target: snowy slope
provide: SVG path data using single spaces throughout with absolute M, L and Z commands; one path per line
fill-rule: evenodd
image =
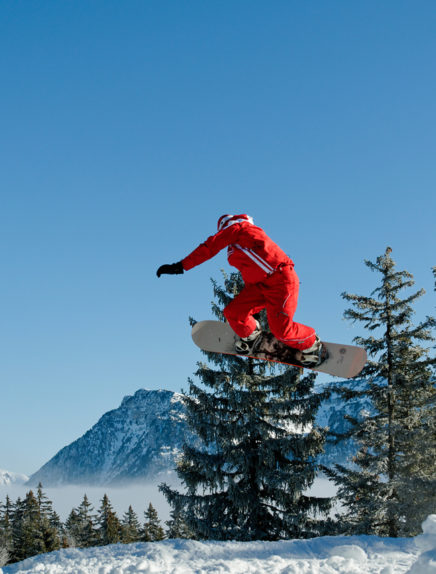
M 175 466 L 175 461 L 185 440 L 191 443 L 194 439 L 189 433 L 186 427 L 182 395 L 165 390 L 151 391 L 140 389 L 132 396 L 125 397 L 119 407 L 103 415 L 99 421 L 84 435 L 60 451 L 37 472 L 30 477 L 30 484 L 35 485 L 40 481 L 45 487 L 65 485 L 111 485 L 148 480 L 156 480 L 157 473 L 171 471 Z M 334 395 L 321 406 L 317 418 L 317 424 L 329 427 L 336 432 L 342 432 L 346 424 L 344 418 L 345 413 L 358 417 L 369 407 L 363 400 L 351 400 L 344 403 L 340 397 Z M 327 445 L 325 454 L 320 456 L 320 463 L 329 464 L 339 460 L 344 461 L 355 452 L 355 445 L 350 441 L 340 445 Z M 350 386 L 360 386 L 362 381 L 349 381 Z
M 28 481 L 28 477 L 26 475 L 12 472 L 0 469 L 0 486 L 6 486 L 14 484 L 23 484 Z
M 204 542 L 181 540 L 125 545 L 116 545 L 82 550 L 67 549 L 33 558 L 3 568 L 3 574 L 131 574 L 135 573 L 184 574 L 385 574 L 434 574 L 436 570 L 436 514 L 424 522 L 424 534 L 413 539 L 393 539 L 370 536 L 326 537 L 304 540 L 295 540 L 275 542 Z

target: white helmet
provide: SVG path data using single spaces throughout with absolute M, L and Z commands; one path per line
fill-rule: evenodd
M 253 218 L 246 214 L 235 215 L 225 214 L 220 217 L 217 224 L 217 230 L 220 231 L 225 228 L 236 223 L 243 222 L 247 222 L 253 225 Z

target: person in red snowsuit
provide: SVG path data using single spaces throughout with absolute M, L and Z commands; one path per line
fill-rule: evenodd
M 253 219 L 246 214 L 236 215 L 225 214 L 218 221 L 218 231 L 178 263 L 161 265 L 157 271 L 158 278 L 163 274 L 181 274 L 215 256 L 218 252 L 227 247 L 228 263 L 239 270 L 244 282 L 244 289 L 228 304 L 223 313 L 232 329 L 242 340 L 242 347 L 237 344 L 236 349 L 241 352 L 245 341 L 247 355 L 261 331 L 260 326 L 253 315 L 265 308 L 269 327 L 274 336 L 288 346 L 302 351 L 305 363 L 317 362 L 321 345 L 319 338 L 313 328 L 293 321 L 293 317 L 296 310 L 299 290 L 299 280 L 294 269 L 294 263 L 278 245 L 272 241 L 264 231 L 253 223 Z

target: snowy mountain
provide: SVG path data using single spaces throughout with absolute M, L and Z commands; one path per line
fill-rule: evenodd
M 155 391 L 138 390 L 133 396 L 124 397 L 120 407 L 105 414 L 86 434 L 60 451 L 38 471 L 30 477 L 29 484 L 41 482 L 46 487 L 70 484 L 93 485 L 113 485 L 135 481 L 156 480 L 156 475 L 161 472 L 169 472 L 174 469 L 176 459 L 184 442 L 195 440 L 186 427 L 182 395 L 164 390 Z M 322 426 L 328 426 L 336 432 L 342 432 L 347 424 L 344 420 L 344 413 L 359 416 L 370 407 L 360 400 L 349 401 L 345 404 L 340 397 L 334 395 L 321 406 L 316 422 Z M 354 453 L 355 446 L 350 442 L 340 445 L 327 445 L 326 452 L 320 459 L 323 464 L 330 464 L 339 460 L 343 462 Z M 359 381 L 350 381 L 350 386 L 358 386 L 363 384 Z
M 12 472 L 0 469 L 0 486 L 7 486 L 13 484 L 23 484 L 28 481 L 28 477 L 26 475 Z
M 106 573 L 129 574 L 135 572 L 173 574 L 278 574 L 425 574 L 434 573 L 436 568 L 436 515 L 428 517 L 423 525 L 423 534 L 412 538 L 383 538 L 375 536 L 336 536 L 322 537 L 305 540 L 290 540 L 274 542 L 232 542 L 179 540 L 166 540 L 161 542 L 122 544 L 83 549 L 70 548 L 30 558 L 18 563 L 3 567 L 3 574 L 79 574 L 95 574 Z
M 118 408 L 104 414 L 96 424 L 80 438 L 60 451 L 28 480 L 31 485 L 40 482 L 46 487 L 70 484 L 93 485 L 115 485 L 127 482 L 142 481 L 154 478 L 161 472 L 168 472 L 174 468 L 175 460 L 187 435 L 182 398 L 180 394 L 162 390 L 157 391 L 139 390 L 132 396 L 126 396 Z

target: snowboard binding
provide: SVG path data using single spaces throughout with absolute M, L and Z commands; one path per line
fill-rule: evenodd
M 284 362 L 292 358 L 295 363 L 307 368 L 313 368 L 317 367 L 327 360 L 329 354 L 326 346 L 320 340 L 318 336 L 313 346 L 308 349 L 303 351 L 290 347 L 279 341 L 270 333 L 258 329 L 248 337 L 243 339 L 237 339 L 235 343 L 235 352 L 240 355 L 249 356 L 258 356 L 265 359 L 271 358 L 280 359 Z
M 260 324 L 256 319 L 256 327 L 254 331 L 248 336 L 244 338 L 240 338 L 236 340 L 235 345 L 235 349 L 236 353 L 243 355 L 249 355 L 256 352 L 262 339 L 263 332 L 261 328 Z
M 247 338 L 243 339 L 238 339 L 235 343 L 235 353 L 242 355 L 248 355 L 253 354 L 257 352 L 261 344 L 263 337 L 262 331 L 259 331 L 256 336 L 251 339 Z
M 328 353 L 327 349 L 316 334 L 316 339 L 314 344 L 310 348 L 300 351 L 301 355 L 301 359 L 297 353 L 296 357 L 302 365 L 306 367 L 311 368 L 318 366 L 324 361 L 328 358 Z
M 323 363 L 329 356 L 327 348 L 317 337 L 316 348 L 312 350 L 312 348 L 305 352 L 303 351 L 297 351 L 295 355 L 297 360 L 305 367 L 309 368 L 313 368 L 317 367 Z

